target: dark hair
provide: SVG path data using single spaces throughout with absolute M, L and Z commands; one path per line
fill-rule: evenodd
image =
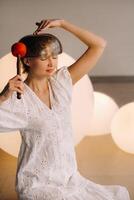
M 25 44 L 27 48 L 27 52 L 25 56 L 23 57 L 21 57 L 21 59 L 23 66 L 23 73 L 28 73 L 30 70 L 29 66 L 24 63 L 23 59 L 27 57 L 30 57 L 41 56 L 42 49 L 43 50 L 44 50 L 46 46 L 51 45 L 49 44 L 54 44 L 53 48 L 57 55 L 58 54 L 62 53 L 62 46 L 60 41 L 56 36 L 49 33 L 44 33 L 42 34 L 32 35 L 32 34 L 24 36 L 24 37 L 19 40 L 19 42 L 21 42 Z

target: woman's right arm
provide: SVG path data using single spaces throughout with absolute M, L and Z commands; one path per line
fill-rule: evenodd
M 4 103 L 4 99 L 3 96 L 0 95 L 0 105 L 1 105 L 3 101 Z
M 22 81 L 22 77 L 20 75 L 16 75 L 16 76 L 10 79 L 7 84 L 4 88 L 0 94 L 0 103 L 1 103 L 8 99 L 9 98 L 10 98 L 14 91 L 22 93 L 24 93 L 24 86 Z
M 22 82 L 18 81 L 22 78 L 18 75 L 9 80 L 9 81 L 0 94 L 0 132 L 7 132 L 14 131 L 25 128 L 27 125 L 27 117 L 24 102 L 23 96 L 21 99 L 17 99 L 17 95 L 14 93 L 17 91 L 21 93 L 24 93 L 23 88 L 24 90 L 24 86 L 22 86 Z

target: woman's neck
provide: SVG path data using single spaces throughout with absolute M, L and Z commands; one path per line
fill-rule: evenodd
M 31 88 L 36 92 L 43 92 L 48 91 L 48 84 L 49 78 L 46 77 L 42 79 L 31 78 L 28 76 L 24 82 Z

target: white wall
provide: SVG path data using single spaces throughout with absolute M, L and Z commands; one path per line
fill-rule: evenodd
M 96 65 L 92 70 L 89 75 L 134 75 L 134 28 L 133 24 L 134 14 L 134 0 L 67 0 L 29 0 L 25 1 L 17 0 L 0 0 L 0 36 L 1 34 L 0 43 L 0 57 L 1 57 L 10 52 L 11 45 L 19 40 L 24 35 L 33 33 L 36 27 L 35 22 L 43 19 L 52 18 L 63 18 L 73 23 L 97 34 L 103 37 L 107 40 L 107 47 L 104 52 L 104 53 Z M 64 51 L 72 56 L 76 59 L 86 50 L 86 46 L 77 38 L 73 35 L 60 28 L 52 28 L 54 29 L 49 29 L 45 32 L 50 32 L 58 36 L 61 41 L 63 45 Z

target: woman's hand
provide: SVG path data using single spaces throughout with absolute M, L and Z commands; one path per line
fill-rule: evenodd
M 62 23 L 64 20 L 62 19 L 47 19 L 45 20 L 45 19 L 40 22 L 36 22 L 36 25 L 39 27 L 34 31 L 33 35 L 39 34 L 38 33 L 42 30 L 43 30 L 47 28 L 60 27 L 61 27 Z
M 10 97 L 14 91 L 18 92 L 22 94 L 24 94 L 24 84 L 21 76 L 20 75 L 16 75 L 16 76 L 10 79 L 6 85 L 3 90 L 0 94 L 0 102 L 3 101 L 4 101 Z

